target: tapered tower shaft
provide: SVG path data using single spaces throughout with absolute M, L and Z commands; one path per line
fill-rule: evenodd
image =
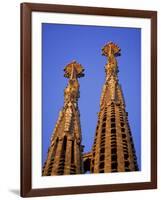
M 117 61 L 116 57 L 120 55 L 120 48 L 115 44 L 110 42 L 104 46 L 102 50 L 102 54 L 108 58 L 108 61 L 105 67 L 106 76 L 104 85 L 103 86 L 101 98 L 100 103 L 100 111 L 98 114 L 98 119 L 95 137 L 93 145 L 92 150 L 91 164 L 90 169 L 92 173 L 116 172 L 133 171 L 138 170 L 137 162 L 135 152 L 132 136 L 128 120 L 128 114 L 125 109 L 125 103 L 123 94 L 118 78 L 118 68 Z
M 78 78 L 85 76 L 83 72 L 84 71 L 83 67 L 75 61 L 73 61 L 64 68 L 65 73 L 64 76 L 69 79 L 68 84 L 64 91 L 64 105 L 60 113 L 51 138 L 51 143 L 49 148 L 47 158 L 43 170 L 42 174 L 45 176 L 55 175 L 74 174 L 78 174 L 82 173 L 82 151 L 81 138 L 82 138 L 81 134 L 80 115 L 78 105 L 78 99 L 80 95 L 79 88 Z

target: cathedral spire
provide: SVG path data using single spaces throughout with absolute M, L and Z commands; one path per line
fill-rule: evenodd
M 48 152 L 47 158 L 42 172 L 44 176 L 56 175 L 71 174 L 78 174 L 82 173 L 82 150 L 83 148 L 81 144 L 81 140 L 82 138 L 81 133 L 80 116 L 78 106 L 78 99 L 80 95 L 78 78 L 83 77 L 84 75 L 84 70 L 82 66 L 75 61 L 70 62 L 64 69 L 64 76 L 69 79 L 67 86 L 64 91 L 64 105 L 60 113 L 51 138 L 51 143 Z
M 103 86 L 101 98 L 100 103 L 100 111 L 98 114 L 98 120 L 96 130 L 95 137 L 91 153 L 91 164 L 90 169 L 91 173 L 117 172 L 134 171 L 138 170 L 136 155 L 131 132 L 128 120 L 128 114 L 125 109 L 125 104 L 123 95 L 121 87 L 119 83 L 118 76 L 118 66 L 116 57 L 120 55 L 120 49 L 117 45 L 112 42 L 108 42 L 102 49 L 102 54 L 108 58 L 107 64 L 105 66 L 106 77 L 105 82 Z

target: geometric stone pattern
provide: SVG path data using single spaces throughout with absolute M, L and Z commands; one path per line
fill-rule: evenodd
M 91 156 L 91 160 L 90 169 L 91 173 L 102 173 L 115 172 L 136 171 L 138 170 L 137 159 L 135 154 L 135 150 L 131 132 L 128 120 L 128 114 L 125 109 L 125 103 L 122 90 L 118 80 L 118 67 L 116 57 L 120 55 L 120 48 L 115 44 L 110 42 L 104 46 L 102 50 L 102 54 L 108 58 L 108 62 L 105 66 L 106 77 L 102 92 L 100 103 L 100 111 L 98 114 L 98 120 L 96 129 L 94 142 L 92 147 Z
M 84 69 L 80 64 L 75 61 L 73 61 L 65 67 L 64 72 L 65 72 L 64 76 L 69 79 L 68 84 L 64 91 L 64 105 L 60 113 L 51 138 L 51 143 L 48 152 L 47 158 L 42 171 L 42 175 L 44 176 L 72 174 L 81 174 L 83 169 L 82 168 L 82 156 L 83 146 L 81 145 L 82 135 L 81 137 L 80 115 L 78 105 L 78 99 L 80 95 L 79 92 L 79 84 L 77 79 L 84 76 Z

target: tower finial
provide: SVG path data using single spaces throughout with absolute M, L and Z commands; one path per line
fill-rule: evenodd
M 108 58 L 108 62 L 105 67 L 105 68 L 107 79 L 112 75 L 115 75 L 113 76 L 117 77 L 118 69 L 116 57 L 121 55 L 120 53 L 121 49 L 114 43 L 112 42 L 110 42 L 106 44 L 102 49 L 102 55 L 106 56 Z
M 118 47 L 119 46 L 114 43 L 110 41 L 110 42 L 107 43 L 102 49 L 102 55 L 109 57 L 112 53 L 115 57 L 122 55 L 120 53 L 121 49 Z
M 77 103 L 78 101 L 79 95 L 80 97 L 79 88 L 79 83 L 77 79 L 78 78 L 83 77 L 84 75 L 84 69 L 81 64 L 80 64 L 75 61 L 73 61 L 67 65 L 64 69 L 64 76 L 69 79 L 68 84 L 64 91 L 64 99 L 65 99 L 64 101 L 65 105 L 69 103 L 69 102 L 73 102 Z
M 71 79 L 74 79 L 79 78 L 84 76 L 84 69 L 81 64 L 77 63 L 74 59 L 72 62 L 67 65 L 64 69 L 65 72 L 64 77 Z

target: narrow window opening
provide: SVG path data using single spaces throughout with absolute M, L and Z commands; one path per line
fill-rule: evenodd
M 124 154 L 124 158 L 125 160 L 128 159 L 129 155 L 128 157 L 128 154 Z
M 117 155 L 112 155 L 111 158 L 112 161 L 117 161 Z
M 106 156 L 102 155 L 100 157 L 100 161 L 104 161 L 104 157 Z
M 111 118 L 111 122 L 115 122 L 115 118 Z
M 129 161 L 125 161 L 125 167 L 129 167 L 129 163 L 130 165 Z
M 121 128 L 121 131 L 124 132 L 125 132 L 125 128 Z
M 116 154 L 117 151 L 116 148 L 112 148 L 111 151 L 112 154 Z
M 103 167 L 104 169 L 104 162 L 101 162 L 99 166 L 101 170 Z
M 111 133 L 116 133 L 116 129 L 111 129 Z
M 104 123 L 103 122 L 102 127 L 106 127 L 106 123 Z
M 103 148 L 99 151 L 102 153 L 106 152 L 105 151 L 105 148 Z
M 105 118 L 104 116 L 103 121 L 106 121 L 106 117 Z
M 105 133 L 105 128 L 103 128 L 102 131 L 102 133 Z
M 118 166 L 117 162 L 115 162 L 111 164 L 111 168 L 113 169 L 117 169 L 117 164 Z

